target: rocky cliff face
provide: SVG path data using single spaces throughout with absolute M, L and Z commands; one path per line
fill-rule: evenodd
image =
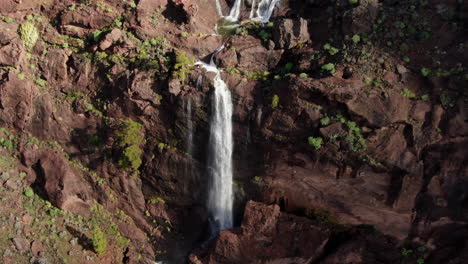
M 464 1 L 416 1 L 338 0 L 280 1 L 270 24 L 247 23 L 223 36 L 213 35 L 218 19 L 215 1 L 171 0 L 109 1 L 26 1 L 6 0 L 0 7 L 0 161 L 2 193 L 0 255 L 3 263 L 149 263 L 155 260 L 178 263 L 464 263 L 468 257 L 468 231 L 467 102 L 468 98 L 467 45 L 468 3 Z M 218 236 L 207 241 L 207 146 L 213 76 L 193 65 L 194 60 L 205 59 L 225 42 L 225 48 L 215 58 L 232 93 L 234 108 L 234 180 L 236 228 L 220 232 Z M 244 1 L 243 20 L 247 19 L 252 1 Z M 227 13 L 232 1 L 219 1 L 223 13 Z

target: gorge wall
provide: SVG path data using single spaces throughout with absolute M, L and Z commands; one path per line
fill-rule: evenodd
M 3 205 L 0 209 L 0 258 L 3 263 L 269 263 L 462 263 L 468 259 L 467 81 L 468 41 L 468 1 L 449 0 L 439 1 L 353 0 L 281 0 L 268 24 L 251 22 L 218 35 L 213 34 L 219 19 L 216 1 L 173 0 L 107 1 L 5 0 L 0 6 L 0 191 Z M 207 206 L 209 135 L 214 74 L 194 65 L 195 60 L 207 60 L 223 43 L 226 47 L 213 58 L 233 96 L 233 156 L 234 228 L 223 231 L 207 242 L 209 225 Z M 242 1 L 241 20 L 248 20 L 253 1 Z M 219 1 L 219 8 L 226 15 L 235 1 Z

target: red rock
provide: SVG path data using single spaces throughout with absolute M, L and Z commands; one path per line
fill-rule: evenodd
M 29 251 L 30 247 L 30 243 L 27 239 L 20 237 L 16 237 L 12 239 L 12 240 L 15 246 L 18 251 L 23 251 L 21 252 Z

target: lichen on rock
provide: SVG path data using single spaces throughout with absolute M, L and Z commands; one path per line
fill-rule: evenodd
M 27 50 L 31 50 L 34 46 L 39 38 L 39 32 L 35 25 L 29 22 L 25 22 L 19 26 L 19 33 L 22 41 Z

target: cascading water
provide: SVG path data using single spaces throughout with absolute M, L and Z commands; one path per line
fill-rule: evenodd
M 255 11 L 256 17 L 253 16 L 252 11 L 251 14 L 250 19 L 255 20 L 261 21 L 263 23 L 268 23 L 273 13 L 275 7 L 280 0 L 261 0 L 259 4 L 258 5 L 256 13 Z M 252 6 L 252 10 L 254 10 L 256 2 L 256 0 L 253 0 Z
M 191 97 L 187 96 L 184 103 L 184 109 L 186 117 L 187 135 L 186 148 L 186 152 L 191 156 L 193 153 L 193 130 L 192 111 L 192 102 Z
M 215 73 L 214 82 L 214 93 L 212 103 L 212 116 L 210 122 L 210 132 L 208 162 L 208 171 L 210 178 L 210 182 L 208 198 L 208 208 L 210 216 L 211 230 L 212 236 L 222 229 L 228 229 L 233 227 L 233 211 L 232 166 L 233 139 L 232 136 L 232 114 L 233 108 L 231 98 L 231 94 L 226 84 L 221 77 L 221 71 L 218 69 L 213 60 L 214 56 L 224 48 L 224 44 L 212 54 L 209 65 L 200 61 L 196 64 L 203 67 L 206 71 Z M 275 7 L 279 0 L 261 0 L 258 4 L 256 12 L 251 12 L 251 18 L 266 23 L 269 21 Z M 227 17 L 224 17 L 225 21 L 238 22 L 241 12 L 242 0 L 236 0 Z M 219 0 L 215 0 L 218 13 L 223 16 Z M 254 9 L 257 1 L 253 0 L 252 10 Z
M 231 94 L 226 84 L 221 77 L 221 71 L 219 71 L 213 61 L 213 57 L 225 47 L 223 46 L 215 51 L 209 65 L 201 62 L 196 62 L 208 71 L 215 73 L 214 82 L 214 94 L 212 102 L 212 115 L 210 123 L 210 129 L 208 167 L 208 172 L 210 175 L 210 184 L 208 200 L 208 207 L 211 218 L 211 230 L 212 234 L 216 234 L 220 230 L 227 229 L 233 227 L 233 204 L 232 181 L 232 154 L 233 150 L 232 127 L 232 108 Z

